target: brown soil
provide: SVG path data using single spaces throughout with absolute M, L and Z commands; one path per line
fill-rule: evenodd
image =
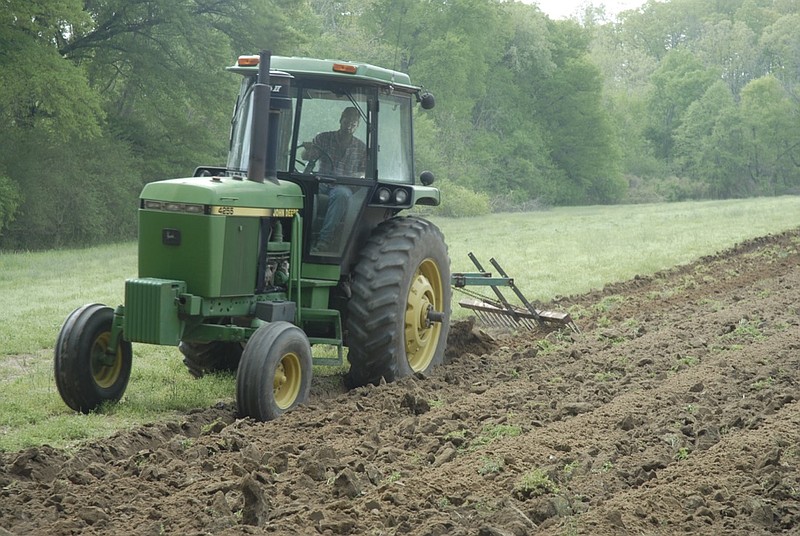
M 145 426 L 68 452 L 42 447 L 0 456 L 0 534 L 175 534 L 542 535 L 698 534 L 755 535 L 800 532 L 800 315 L 800 230 L 750 241 L 696 263 L 548 304 L 548 308 L 577 310 L 582 333 L 545 332 L 490 336 L 467 323 L 455 324 L 447 363 L 426 377 L 409 378 L 393 384 L 342 392 L 339 380 L 317 383 L 310 404 L 267 424 L 238 419 L 231 404 L 193 412 L 174 423 Z

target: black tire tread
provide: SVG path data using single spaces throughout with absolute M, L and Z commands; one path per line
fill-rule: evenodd
M 405 354 L 404 335 L 401 325 L 407 299 L 407 281 L 410 277 L 409 271 L 417 268 L 411 264 L 420 251 L 427 250 L 444 257 L 447 261 L 439 266 L 443 281 L 445 317 L 436 354 L 431 363 L 431 367 L 442 362 L 449 324 L 450 310 L 449 261 L 443 235 L 435 225 L 425 219 L 411 216 L 390 219 L 378 226 L 368 240 L 362 251 L 354 272 L 351 298 L 348 305 L 347 323 L 350 369 L 347 383 L 352 387 L 378 383 L 383 377 L 388 383 L 410 373 Z
M 123 363 L 123 367 L 116 383 L 108 388 L 102 388 L 95 381 L 92 374 L 89 351 L 96 337 L 106 329 L 110 330 L 114 314 L 113 309 L 102 304 L 95 303 L 85 305 L 73 311 L 66 319 L 57 337 L 54 355 L 54 367 L 56 386 L 64 402 L 72 409 L 84 413 L 88 413 L 98 408 L 105 401 L 118 401 L 123 395 L 128 383 L 131 371 L 132 353 L 130 341 L 120 340 Z
M 262 325 L 250 338 L 243 351 L 236 378 L 236 398 L 239 415 L 248 416 L 260 421 L 271 420 L 281 415 L 284 410 L 279 409 L 272 398 L 271 386 L 265 379 L 272 378 L 274 371 L 268 369 L 272 366 L 270 357 L 272 352 L 282 352 L 284 348 L 297 345 L 297 350 L 300 355 L 302 376 L 300 392 L 292 407 L 305 402 L 308 398 L 311 386 L 312 364 L 311 350 L 308 340 L 302 330 L 290 323 L 281 321 Z
M 232 372 L 237 370 L 243 349 L 240 343 L 221 341 L 214 341 L 207 343 L 201 343 L 185 341 L 180 341 L 179 349 L 184 356 L 184 364 L 192 375 L 198 378 L 202 377 L 205 373 L 224 372 Z

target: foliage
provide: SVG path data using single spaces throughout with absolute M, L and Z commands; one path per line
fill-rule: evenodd
M 442 181 L 435 184 L 440 190 L 444 202 L 434 211 L 435 215 L 450 217 L 472 217 L 487 214 L 489 211 L 489 197 L 484 193 L 477 193 L 465 187 L 451 181 Z
M 82 3 L 77 0 L 45 1 L 30 2 L 16 0 L 9 2 L 0 13 L 0 68 L 4 74 L 0 81 L 0 120 L 11 132 L 32 131 L 48 133 L 62 141 L 72 137 L 87 138 L 99 135 L 104 113 L 100 97 L 91 87 L 83 65 L 64 60 L 56 45 L 63 32 L 76 33 L 91 24 L 91 19 L 81 8 Z
M 62 143 L 52 143 L 47 135 L 30 134 L 9 141 L 6 146 L 13 157 L 3 163 L 11 176 L 27 178 L 17 186 L 24 201 L 14 215 L 14 220 L 7 225 L 1 241 L 7 249 L 30 249 L 44 245 L 57 246 L 105 242 L 118 239 L 134 237 L 136 220 L 134 200 L 140 191 L 141 178 L 137 171 L 136 159 L 130 155 L 126 146 L 112 139 L 98 138 L 83 142 L 77 139 Z
M 523 500 L 530 498 L 551 494 L 558 494 L 560 489 L 543 468 L 536 468 L 525 473 L 516 481 L 514 488 L 514 495 Z
M 673 154 L 674 131 L 681 123 L 681 119 L 692 102 L 701 97 L 717 76 L 712 70 L 706 69 L 690 51 L 679 48 L 668 52 L 651 77 L 652 89 L 649 98 L 649 127 L 646 135 L 653 143 L 657 156 L 671 162 Z
M 636 187 L 664 181 L 683 184 L 681 191 L 692 198 L 724 198 L 796 192 L 800 175 L 800 145 L 796 144 L 800 104 L 797 93 L 800 88 L 798 15 L 795 2 L 779 0 L 734 0 L 727 2 L 707 2 L 700 0 L 671 0 L 667 2 L 649 1 L 641 9 L 624 12 L 619 20 L 589 27 L 594 33 L 592 57 L 605 73 L 605 83 L 616 123 L 623 126 L 622 143 L 624 172 L 637 178 Z M 639 188 L 628 200 L 647 198 Z
M 0 150 L 5 177 L 22 196 L 18 205 L 12 201 L 3 204 L 4 223 L 14 216 L 16 222 L 0 236 L 0 248 L 40 248 L 71 244 L 85 244 L 130 237 L 137 194 L 144 182 L 188 174 L 197 164 L 223 162 L 227 145 L 227 119 L 236 91 L 235 79 L 223 70 L 242 48 L 248 52 L 269 46 L 266 36 L 289 51 L 302 40 L 300 30 L 309 22 L 302 5 L 286 0 L 237 0 L 222 3 L 191 0 L 172 2 L 109 0 L 40 0 L 33 2 L 11 0 L 0 14 L 0 66 L 5 74 L 0 82 L 0 120 L 7 127 L 8 140 Z
M 17 209 L 21 200 L 21 195 L 19 191 L 19 187 L 10 179 L 4 175 L 0 175 L 0 236 L 4 230 L 15 218 Z

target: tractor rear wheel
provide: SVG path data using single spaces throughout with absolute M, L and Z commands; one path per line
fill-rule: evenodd
M 377 227 L 363 249 L 353 275 L 352 296 L 348 305 L 347 323 L 350 369 L 347 383 L 352 387 L 379 383 L 382 377 L 388 382 L 414 373 L 425 372 L 442 362 L 448 333 L 451 308 L 450 270 L 447 249 L 442 233 L 435 225 L 425 219 L 414 217 L 404 217 L 387 220 Z
M 130 377 L 132 362 L 132 348 L 130 342 L 121 339 L 115 353 L 109 357 L 106 353 L 111 342 L 111 333 L 114 314 L 112 308 L 99 304 L 88 304 L 73 311 L 64 322 L 56 341 L 54 363 L 56 386 L 64 402 L 74 410 L 87 413 L 96 409 L 105 401 L 118 401 L 122 396 L 126 388 Z
M 236 396 L 239 413 L 244 416 L 248 416 L 260 421 L 272 420 L 307 400 L 310 391 L 312 371 L 312 355 L 308 339 L 301 329 L 288 322 L 280 321 L 263 325 L 256 330 L 245 346 L 237 372 L 236 387 Z
M 208 343 L 201 343 L 182 341 L 179 344 L 179 349 L 184 356 L 183 362 L 191 374 L 197 378 L 202 377 L 205 373 L 222 372 L 236 372 L 242 354 L 243 348 L 241 343 L 235 342 L 215 341 Z

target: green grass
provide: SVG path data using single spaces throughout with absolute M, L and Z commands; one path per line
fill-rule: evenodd
M 104 436 L 139 423 L 167 418 L 188 408 L 209 406 L 221 400 L 233 400 L 233 376 L 212 376 L 195 381 L 185 372 L 177 348 L 134 344 L 134 365 L 131 381 L 121 403 L 89 416 L 78 415 L 68 409 L 57 394 L 52 371 L 52 348 L 63 319 L 76 307 L 93 301 L 115 306 L 123 301 L 124 279 L 136 276 L 136 244 L 129 243 L 75 250 L 27 253 L 0 253 L 0 439 L 0 452 L 46 443 L 56 446 L 74 445 L 77 441 Z M 800 226 L 800 196 L 734 201 L 602 207 L 560 208 L 537 213 L 505 214 L 458 220 L 436 219 L 446 236 L 454 271 L 475 271 L 466 254 L 472 250 L 487 268 L 493 255 L 531 299 L 548 300 L 558 295 L 579 294 L 607 284 L 664 269 L 725 249 L 740 241 Z M 457 318 L 467 313 L 453 307 Z
M 457 220 L 434 219 L 444 233 L 448 243 L 453 271 L 476 271 L 466 254 L 473 251 L 486 270 L 494 272 L 488 260 L 493 255 L 529 299 L 547 301 L 556 296 L 579 294 L 619 281 L 669 268 L 727 248 L 742 240 L 782 231 L 800 226 L 800 197 L 785 196 L 777 198 L 660 204 L 558 208 L 543 212 L 504 214 Z
M 52 348 L 54 338 L 66 315 L 75 308 L 89 302 L 98 302 L 116 305 L 122 302 L 124 280 L 137 274 L 137 252 L 135 243 L 127 243 L 86 249 L 28 253 L 0 253 L 0 294 L 3 298 L 4 306 L 0 308 L 0 355 L 26 353 L 41 349 Z

